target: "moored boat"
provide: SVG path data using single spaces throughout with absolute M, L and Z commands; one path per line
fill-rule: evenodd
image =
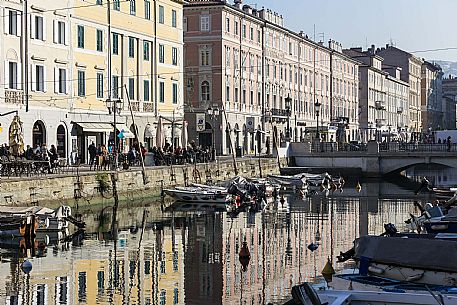
M 224 206 L 232 200 L 232 196 L 223 191 L 217 190 L 204 189 L 196 187 L 179 187 L 181 188 L 169 189 L 163 189 L 164 193 L 168 195 L 178 201 L 185 202 L 194 202 L 212 204 L 218 204 Z

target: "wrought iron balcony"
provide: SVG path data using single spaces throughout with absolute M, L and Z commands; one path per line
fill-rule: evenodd
M 386 102 L 381 100 L 380 101 L 376 101 L 375 104 L 375 108 L 378 110 L 386 110 Z
M 23 104 L 23 92 L 18 90 L 5 90 L 5 103 L 12 104 Z
M 286 117 L 290 116 L 291 112 L 290 110 L 274 108 L 272 108 L 271 110 L 270 108 L 271 114 L 272 116 L 281 117 Z

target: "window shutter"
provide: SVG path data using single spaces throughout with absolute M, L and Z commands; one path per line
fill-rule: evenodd
M 46 19 L 43 15 L 43 22 L 42 26 L 43 32 L 43 41 L 46 41 L 47 37 L 47 30 L 46 23 Z
M 69 79 L 69 69 L 65 69 L 65 73 L 64 88 L 64 93 L 67 94 L 68 94 L 69 90 L 70 82 L 68 81 Z
M 17 12 L 17 22 L 16 24 L 17 28 L 17 32 L 16 32 L 18 37 L 22 36 L 21 35 L 22 29 L 22 18 L 23 16 L 21 12 Z
M 5 89 L 8 89 L 9 87 L 9 61 L 6 60 L 5 63 L 4 67 L 5 83 L 4 81 L 5 85 Z
M 59 93 L 59 68 L 55 67 L 54 70 L 54 91 L 55 93 Z
M 43 67 L 43 84 L 44 92 L 47 92 L 47 79 L 48 81 L 47 74 L 47 70 L 45 64 Z
M 35 39 L 35 28 L 36 24 L 35 23 L 35 16 L 36 15 L 32 14 L 30 16 L 30 37 L 31 39 Z
M 58 43 L 58 24 L 57 20 L 53 20 L 53 41 L 54 43 Z
M 31 91 L 36 91 L 37 84 L 36 83 L 36 65 L 32 64 L 31 65 L 31 70 L 30 68 L 31 74 Z
M 16 72 L 17 78 L 17 89 L 21 90 L 22 88 L 23 81 L 22 78 L 22 65 L 21 63 L 17 63 L 17 74 Z
M 64 23 L 65 33 L 65 40 L 64 42 L 68 47 L 69 43 L 69 39 L 70 35 L 69 33 L 70 27 L 69 23 Z
M 7 34 L 9 33 L 9 10 L 5 8 L 3 11 L 4 19 L 4 33 Z

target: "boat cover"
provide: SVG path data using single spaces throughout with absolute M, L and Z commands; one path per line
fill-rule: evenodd
M 457 241 L 433 239 L 411 238 L 385 237 L 375 236 L 365 236 L 355 240 L 355 253 L 354 258 L 359 259 L 364 256 L 374 262 L 427 270 L 432 270 L 450 272 L 457 272 L 457 261 L 456 257 L 457 249 Z

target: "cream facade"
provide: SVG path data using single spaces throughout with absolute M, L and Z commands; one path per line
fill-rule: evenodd
M 0 1 L 2 12 L 8 16 L 2 25 L 0 56 L 0 70 L 4 71 L 0 91 L 4 112 L 17 109 L 24 124 L 25 144 L 56 144 L 60 157 L 69 157 L 78 154 L 83 162 L 86 158 L 88 145 L 93 141 L 98 144 L 107 144 L 113 137 L 112 129 L 113 115 L 108 112 L 105 101 L 110 98 L 120 98 L 123 103 L 121 111 L 117 118 L 118 131 L 124 130 L 131 138 L 134 129 L 127 97 L 127 91 L 130 98 L 140 141 L 150 147 L 154 144 L 156 123 L 159 116 L 163 116 L 166 122 L 183 118 L 183 73 L 182 2 L 177 0 L 135 1 L 111 1 L 111 49 L 108 43 L 108 10 L 107 1 L 88 2 L 79 0 L 72 0 L 64 4 L 53 1 L 28 1 L 28 6 L 22 1 Z M 11 121 L 11 116 L 0 117 L 3 129 L 0 135 L 0 141 L 8 143 L 8 128 Z M 165 128 L 168 143 L 173 133 L 175 143 L 179 145 L 180 129 L 171 130 L 170 125 Z M 122 148 L 127 149 L 131 141 L 122 141 Z M 110 94 L 110 80 L 112 89 Z
M 443 106 L 443 98 L 442 81 L 443 73 L 439 65 L 426 61 L 423 62 L 421 72 L 421 101 L 422 123 L 422 128 L 424 132 L 430 132 L 433 130 L 438 130 L 444 127 L 445 110 Z

